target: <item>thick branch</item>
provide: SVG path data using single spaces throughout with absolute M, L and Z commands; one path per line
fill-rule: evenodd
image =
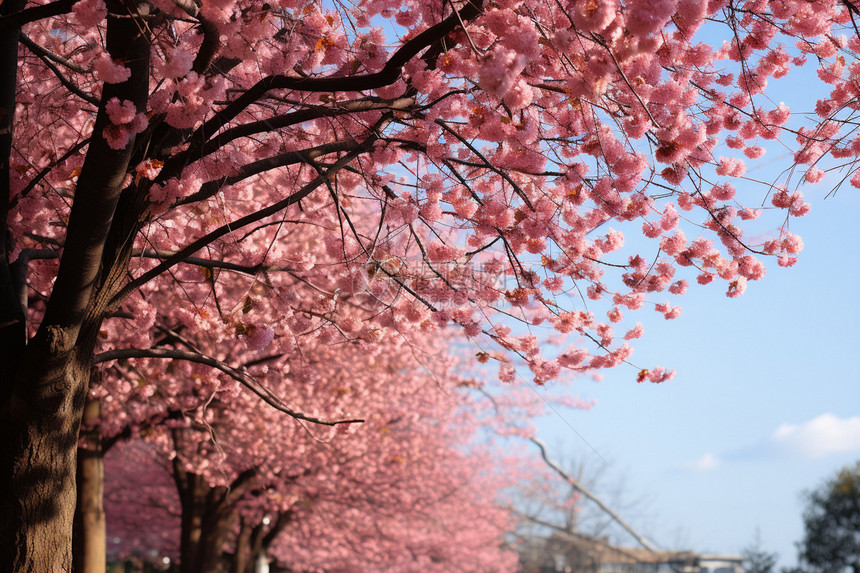
M 108 437 L 102 437 L 102 452 L 105 453 L 119 442 L 125 440 L 130 439 L 134 434 L 132 425 L 126 425 L 118 432 Z M 137 425 L 144 428 L 160 424 L 168 420 L 177 420 L 183 418 L 184 414 L 181 410 L 168 410 L 167 412 L 154 415 L 147 420 L 139 423 Z
M 187 164 L 216 151 L 224 145 L 238 138 L 251 136 L 263 132 L 268 132 L 324 117 L 335 117 L 346 114 L 382 110 L 405 110 L 415 104 L 415 99 L 411 97 L 402 97 L 389 100 L 375 98 L 365 98 L 333 103 L 330 107 L 316 105 L 270 118 L 247 123 L 226 129 L 204 144 L 198 155 L 183 155 L 181 164 Z
M 36 21 L 53 16 L 70 13 L 72 8 L 79 0 L 58 0 L 58 1 L 21 10 L 19 10 L 0 16 L 0 29 L 4 34 L 8 30 L 16 28 L 28 23 Z
M 266 403 L 277 410 L 297 419 L 323 425 L 333 426 L 340 424 L 361 423 L 364 419 L 328 420 L 320 419 L 297 412 L 288 407 L 266 388 L 250 375 L 234 368 L 212 357 L 195 352 L 175 349 L 154 348 L 144 349 L 129 348 L 111 350 L 95 355 L 94 364 L 120 359 L 133 358 L 155 358 L 184 360 L 209 366 L 223 372 L 242 384 Z
M 121 150 L 112 149 L 101 134 L 111 123 L 103 105 L 113 97 L 134 102 L 138 110 L 144 109 L 148 92 L 150 39 L 139 32 L 147 26 L 137 18 L 108 16 L 107 47 L 112 57 L 126 62 L 132 73 L 128 81 L 118 84 L 105 84 L 100 108 L 94 127 L 89 147 L 79 178 L 70 215 L 63 253 L 53 290 L 40 329 L 40 336 L 51 338 L 63 336 L 63 346 L 74 344 L 81 326 L 100 267 L 105 242 L 119 197 L 133 147 L 131 143 Z
M 182 199 L 175 204 L 179 206 L 204 200 L 214 195 L 225 186 L 234 184 L 253 176 L 276 168 L 299 163 L 307 163 L 316 158 L 332 153 L 353 150 L 359 145 L 353 140 L 332 142 L 308 149 L 288 152 L 275 156 L 262 159 L 248 164 L 241 167 L 238 173 L 207 182 L 202 185 L 199 191 Z
M 231 507 L 241 499 L 245 494 L 254 484 L 254 480 L 259 474 L 258 468 L 252 467 L 242 472 L 232 481 L 224 494 L 216 505 L 215 511 L 220 512 Z
M 51 249 L 23 249 L 14 263 L 10 265 L 13 284 L 23 313 L 26 317 L 28 306 L 28 293 L 27 273 L 30 260 L 41 260 L 59 258 L 59 252 Z
M 233 271 L 250 275 L 256 275 L 264 271 L 292 271 L 286 267 L 268 266 L 260 264 L 254 265 L 245 265 L 223 261 L 198 257 L 187 257 L 181 262 L 207 268 L 216 268 Z M 176 255 L 176 251 L 145 249 L 132 251 L 132 256 L 165 260 Z
M 310 92 L 356 92 L 380 88 L 393 84 L 401 77 L 402 69 L 409 61 L 423 50 L 455 30 L 461 21 L 469 21 L 480 14 L 484 0 L 469 0 L 458 13 L 452 15 L 409 40 L 395 52 L 379 72 L 364 75 L 333 77 L 296 77 L 279 75 L 263 78 L 195 131 L 190 140 L 191 155 L 196 154 L 206 141 L 253 103 L 259 100 L 270 90 L 281 89 Z
M 292 520 L 293 514 L 291 510 L 287 510 L 279 513 L 277 519 L 272 527 L 261 540 L 261 546 L 264 548 L 268 548 Z

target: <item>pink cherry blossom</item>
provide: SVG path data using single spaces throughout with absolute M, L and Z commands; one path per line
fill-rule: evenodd
M 315 356 L 333 366 L 342 357 L 364 358 L 422 348 L 427 339 L 468 338 L 472 362 L 491 367 L 511 390 L 524 375 L 541 382 L 618 366 L 638 380 L 667 381 L 673 371 L 632 364 L 630 340 L 644 334 L 637 322 L 667 290 L 673 297 L 716 281 L 702 294 L 740 296 L 770 263 L 793 266 L 804 247 L 792 220 L 812 212 L 807 190 L 838 170 L 851 186 L 860 187 L 860 139 L 854 131 L 860 48 L 848 3 L 750 0 L 739 7 L 724 0 L 521 1 L 426 3 L 365 0 L 359 3 L 214 1 L 130 3 L 110 16 L 100 0 L 25 6 L 0 21 L 5 44 L 7 103 L 0 131 L 11 135 L 0 163 L 9 166 L 5 262 L 29 259 L 25 285 L 7 281 L 4 292 L 27 294 L 1 301 L 10 331 L 0 368 L 14 382 L 9 395 L 27 394 L 22 387 L 60 388 L 62 407 L 34 403 L 25 416 L 9 421 L 11 436 L 38 433 L 44 412 L 62 412 L 62 451 L 48 455 L 37 440 L 14 440 L 14 491 L 23 497 L 0 505 L 30 511 L 40 490 L 60 491 L 46 541 L 16 530 L 22 545 L 0 553 L 40 563 L 0 563 L 0 570 L 69 570 L 72 482 L 57 477 L 37 487 L 23 478 L 37 467 L 50 477 L 74 475 L 74 435 L 86 391 L 109 411 L 104 427 L 155 435 L 164 449 L 171 430 L 201 433 L 183 462 L 217 482 L 217 456 L 202 432 L 233 405 L 251 410 L 250 399 L 272 400 L 253 380 L 282 389 L 291 412 L 315 419 L 344 415 L 347 400 L 329 371 L 301 357 Z M 814 75 L 819 84 L 798 95 L 803 115 L 778 102 L 780 85 Z M 356 562 L 341 550 L 359 538 L 315 546 L 334 568 Z M 332 459 L 301 499 L 316 500 L 344 464 Z M 372 556 L 404 556 L 396 525 L 383 520 L 398 542 L 366 547 Z M 746 175 L 776 145 L 774 181 Z M 400 450 L 387 457 L 378 451 L 378 477 L 407 459 Z M 367 448 L 389 444 L 369 422 Z M 458 547 L 417 532 L 421 547 Z M 325 527 L 312 519 L 296 540 L 310 539 Z M 657 304 L 664 318 L 680 317 L 680 305 Z M 474 570 L 497 570 L 498 562 L 477 559 Z M 139 383 L 130 363 L 160 383 Z M 251 417 L 228 440 L 256 429 Z M 301 568 L 313 568 L 310 549 L 299 558 Z M 393 561 L 367 562 L 384 571 Z M 193 415 L 164 419 L 169 410 Z M 411 493 L 395 493 L 408 507 Z
M 131 71 L 123 65 L 113 60 L 107 52 L 104 52 L 93 61 L 93 69 L 98 79 L 108 83 L 121 83 L 129 79 L 131 75 Z

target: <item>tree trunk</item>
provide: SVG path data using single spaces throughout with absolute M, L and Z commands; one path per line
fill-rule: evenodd
M 103 104 L 113 97 L 132 101 L 138 109 L 144 109 L 148 90 L 149 41 L 146 22 L 133 11 L 137 3 L 108 1 L 109 16 L 105 45 L 111 56 L 128 64 L 132 77 L 120 84 L 105 84 L 87 155 L 77 182 L 58 273 L 38 332 L 28 344 L 16 343 L 15 352 L 0 352 L 2 384 L 0 395 L 0 434 L 5 442 L 0 455 L 0 570 L 21 573 L 58 573 L 72 569 L 72 533 L 76 494 L 75 485 L 78 433 L 88 388 L 95 338 L 110 292 L 98 288 L 103 250 L 132 152 L 131 145 L 121 150 L 111 149 L 101 134 L 110 123 Z M 0 32 L 0 92 L 7 94 L 10 74 L 6 68 L 10 49 L 17 51 L 17 30 L 10 41 L 9 29 Z M 14 317 L 11 304 L 20 309 L 20 301 L 8 299 L 8 284 L 0 286 L 0 318 Z M 8 193 L 0 202 L 1 227 L 5 238 Z M 18 339 L 16 333 L 8 338 L 4 322 L 2 341 Z M 2 10 L 16 10 L 12 2 L 2 2 Z M 5 248 L 0 253 L 4 265 L 9 265 Z M 8 272 L 0 272 L 0 281 L 8 282 Z M 0 157 L 0 164 L 8 162 L 9 156 Z M 12 111 L 4 100 L 6 115 Z
M 73 569 L 75 573 L 106 573 L 106 524 L 103 500 L 104 496 L 104 455 L 100 429 L 91 425 L 97 422 L 100 415 L 100 404 L 98 400 L 89 399 L 84 410 L 81 433 L 81 442 L 78 452 L 77 477 L 77 500 L 73 540 Z
M 223 544 L 229 531 L 231 517 L 228 512 L 222 512 L 225 488 L 212 488 L 202 476 L 185 471 L 179 460 L 174 460 L 174 479 L 177 485 L 181 503 L 180 573 L 217 573 L 222 559 Z
M 223 561 L 223 549 L 232 521 L 232 516 L 223 514 L 215 508 L 213 504 L 208 504 L 206 510 L 203 521 L 203 532 L 199 549 L 197 566 L 193 573 L 219 573 L 221 570 L 220 566 Z
M 200 504 L 199 497 L 200 483 L 203 479 L 198 476 L 185 471 L 180 460 L 173 459 L 173 477 L 177 487 L 181 505 L 180 566 L 181 573 L 188 573 L 196 559 L 200 542 L 202 527 L 202 518 L 198 508 Z
M 0 570 L 20 572 L 69 571 L 71 567 L 72 526 L 75 503 L 75 476 L 78 428 L 90 369 L 76 360 L 57 358 L 51 360 L 46 359 L 43 375 L 27 378 L 25 369 L 22 378 L 31 384 L 19 384 L 3 417 L 3 430 L 10 447 L 4 452 L 2 470 L 2 536 L 0 540 Z
M 11 160 L 17 81 L 17 57 L 20 28 L 13 29 L 0 29 L 0 368 L 0 404 L 4 403 L 11 393 L 12 378 L 10 373 L 15 372 L 24 347 L 26 343 L 26 322 L 24 313 L 16 293 L 17 289 L 10 270 L 9 255 L 13 246 L 7 243 L 7 222 L 11 189 Z M 0 17 L 23 9 L 25 0 L 4 0 L 0 6 Z
M 259 556 L 263 555 L 264 559 L 269 548 L 283 531 L 292 521 L 292 512 L 287 510 L 279 512 L 274 520 L 269 517 L 264 518 L 263 522 L 253 526 L 240 518 L 239 530 L 233 553 L 230 557 L 230 573 L 257 573 Z
M 261 525 L 246 531 L 241 527 L 232 556 L 225 555 L 224 546 L 237 520 L 236 505 L 254 485 L 258 474 L 254 467 L 240 473 L 228 486 L 213 487 L 201 476 L 187 471 L 178 457 L 173 460 L 173 477 L 176 484 L 181 504 L 180 573 L 216 573 L 222 571 L 224 565 L 230 570 L 246 571 L 253 566 L 253 559 L 265 542 Z M 282 528 L 289 521 L 288 517 L 283 520 Z M 242 561 L 236 564 L 235 559 Z
M 237 537 L 233 553 L 230 562 L 230 573 L 246 573 L 246 570 L 249 565 L 249 561 L 251 549 L 251 540 L 252 530 L 244 520 L 240 519 L 239 531 Z

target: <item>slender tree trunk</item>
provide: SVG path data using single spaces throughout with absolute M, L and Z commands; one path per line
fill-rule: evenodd
M 73 540 L 73 569 L 75 573 L 106 573 L 106 524 L 104 506 L 104 455 L 100 429 L 91 425 L 97 421 L 100 415 L 100 404 L 98 400 L 89 399 L 84 410 L 81 433 L 81 443 L 78 452 L 77 477 L 77 500 Z
M 180 499 L 181 507 L 180 562 L 180 570 L 184 573 L 192 572 L 192 564 L 195 563 L 199 548 L 202 530 L 202 516 L 199 509 L 200 503 L 200 487 L 201 477 L 184 470 L 180 460 L 174 458 L 173 465 L 173 476 Z
M 252 530 L 245 521 L 241 519 L 238 533 L 233 553 L 230 562 L 230 573 L 245 573 L 249 563 L 251 548 L 251 538 Z
M 222 514 L 216 510 L 210 503 L 203 521 L 203 532 L 198 557 L 198 565 L 194 573 L 219 573 L 221 570 L 220 566 L 224 560 L 223 556 L 224 546 L 232 521 L 231 516 Z
M 11 160 L 17 81 L 17 57 L 20 29 L 0 29 L 0 403 L 4 403 L 11 393 L 11 373 L 16 370 L 26 342 L 25 317 L 16 293 L 16 288 L 10 270 L 9 257 L 12 247 L 7 240 L 7 223 L 11 185 Z M 6 15 L 22 9 L 25 4 L 25 0 L 4 0 L 0 6 L 0 15 Z

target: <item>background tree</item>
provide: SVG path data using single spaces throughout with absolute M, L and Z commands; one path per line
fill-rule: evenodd
M 778 554 L 768 552 L 762 547 L 760 533 L 757 529 L 754 541 L 751 545 L 744 547 L 741 551 L 741 555 L 743 559 L 743 567 L 745 573 L 774 573 L 776 564 L 778 560 Z
M 226 553 L 235 573 L 250 572 L 255 556 L 264 550 L 292 570 L 416 570 L 437 571 L 511 570 L 516 558 L 503 547 L 503 533 L 510 527 L 509 513 L 497 505 L 497 496 L 508 482 L 503 472 L 492 470 L 492 458 L 468 442 L 470 434 L 479 428 L 459 397 L 454 378 L 444 378 L 444 360 L 436 359 L 431 368 L 415 362 L 416 346 L 398 356 L 395 346 L 379 346 L 376 354 L 350 346 L 306 351 L 290 361 L 294 372 L 303 371 L 288 382 L 294 387 L 312 387 L 303 400 L 306 410 L 364 410 L 368 420 L 345 434 L 304 427 L 275 410 L 260 412 L 255 398 L 223 388 L 220 394 L 203 400 L 196 412 L 188 411 L 185 419 L 147 431 L 146 440 L 162 452 L 160 456 L 140 456 L 138 446 L 109 455 L 107 463 L 109 538 L 119 538 L 123 554 L 145 554 L 154 548 L 180 562 L 182 572 L 207 573 L 217 570 Z M 158 364 L 138 363 L 133 370 L 148 384 L 160 385 Z M 162 520 L 175 538 L 165 543 L 154 538 L 146 525 Z M 157 471 L 171 475 L 174 485 L 139 496 L 159 480 L 148 477 Z M 194 374 L 177 365 L 163 385 Z M 268 387 L 280 392 L 282 386 L 270 377 Z
M 849 569 L 855 573 L 860 572 L 860 461 L 855 466 L 843 468 L 831 479 L 817 489 L 807 493 L 807 506 L 803 514 L 804 528 L 804 536 L 799 545 L 800 560 L 814 570 L 829 573 L 835 573 Z
M 314 488 L 319 476 L 329 476 L 325 499 L 329 507 L 344 506 L 335 522 L 344 530 L 357 530 L 355 514 L 375 515 L 376 524 L 397 517 L 396 542 L 419 560 L 431 552 L 439 563 L 449 563 L 445 553 L 416 543 L 416 528 L 405 527 L 410 521 L 426 532 L 473 510 L 492 513 L 491 500 L 504 486 L 483 477 L 486 500 L 468 497 L 473 488 L 458 463 L 476 469 L 492 461 L 483 454 L 464 458 L 451 448 L 469 448 L 469 434 L 492 429 L 497 435 L 528 424 L 528 417 L 544 411 L 545 404 L 521 384 L 509 383 L 503 390 L 505 420 L 481 404 L 482 394 L 472 388 L 485 383 L 463 375 L 471 370 L 460 356 L 465 347 L 449 328 L 431 332 L 363 324 L 357 296 L 345 302 L 322 297 L 312 316 L 290 323 L 282 317 L 313 298 L 306 283 L 292 279 L 290 307 L 260 306 L 259 299 L 273 285 L 230 274 L 212 279 L 207 267 L 188 267 L 173 274 L 184 284 L 181 295 L 154 282 L 144 290 L 157 313 L 130 322 L 106 325 L 104 337 L 120 348 L 103 350 L 94 360 L 108 364 L 105 374 L 93 382 L 90 398 L 100 404 L 101 418 L 95 422 L 104 454 L 116 441 L 142 435 L 159 444 L 181 497 L 181 551 L 162 550 L 181 563 L 183 571 L 206 571 L 217 565 L 226 550 L 240 572 L 258 550 L 283 546 L 284 562 L 295 562 L 295 548 L 302 548 L 309 560 L 321 559 L 313 540 L 286 541 L 296 523 L 307 529 L 307 513 L 273 503 L 266 491 L 292 504 L 299 490 Z M 365 433 L 359 429 L 339 448 L 339 440 L 324 446 L 309 438 L 315 430 L 300 426 L 282 410 L 285 401 L 309 413 L 325 412 L 344 421 L 360 413 L 365 424 L 373 425 L 378 417 L 421 419 L 421 423 L 403 422 L 409 441 L 400 430 Z M 498 539 L 474 536 L 470 541 L 447 525 L 449 547 L 457 547 L 458 564 L 445 567 L 468 567 L 481 552 L 498 553 Z M 325 220 L 316 214 L 315 226 L 295 232 L 272 249 L 279 250 L 316 239 Z M 240 373 L 277 407 L 261 410 L 258 395 L 239 393 L 236 370 L 222 367 L 228 363 L 245 365 Z M 412 491 L 413 504 L 385 504 L 385 516 L 376 515 L 382 493 L 388 489 Z M 132 461 L 108 468 L 111 491 L 126 487 L 123 480 Z M 396 459 L 420 469 L 418 449 L 437 464 L 413 474 L 384 461 Z M 314 286 L 333 291 L 324 252 L 316 256 L 321 275 L 314 277 Z M 345 476 L 349 471 L 375 477 L 364 497 Z M 147 553 L 146 537 L 121 536 L 132 554 Z M 430 513 L 455 501 L 464 507 L 427 523 Z M 441 485 L 459 473 L 462 484 L 447 494 Z M 187 360 L 189 351 L 211 359 L 207 365 Z M 315 535 L 343 540 L 344 532 L 335 529 Z M 216 317 L 204 331 L 193 327 L 202 317 Z M 364 308 L 387 309 L 372 299 L 363 301 Z M 340 316 L 337 330 L 327 318 L 335 309 Z M 571 407 L 588 406 L 574 399 L 557 400 Z M 238 344 L 218 344 L 240 332 Z M 394 454 L 391 439 L 408 449 Z M 487 532 L 500 531 L 486 515 Z M 324 465 L 342 468 L 334 478 Z M 81 571 L 99 571 L 92 567 L 77 561 Z M 81 532 L 97 544 L 96 533 Z M 395 562 L 379 563 L 380 568 L 391 569 Z M 367 556 L 346 561 L 368 563 Z M 306 334 L 317 331 L 328 332 L 324 337 Z M 271 528 L 259 524 L 268 515 Z
M 670 320 L 681 313 L 669 296 L 685 293 L 689 282 L 722 282 L 732 298 L 764 275 L 765 256 L 791 266 L 803 244 L 786 223 L 810 209 L 792 180 L 750 195 L 730 183 L 745 172 L 745 159 L 763 155 L 762 141 L 785 136 L 806 181 L 821 181 L 820 159 L 828 153 L 846 162 L 846 179 L 860 187 L 851 117 L 855 107 L 856 6 L 850 1 L 723 2 L 630 0 L 615 2 L 468 1 L 254 2 L 247 0 L 59 0 L 42 4 L 5 0 L 0 7 L 0 354 L 0 430 L 10 445 L 0 455 L 0 561 L 2 570 L 50 571 L 70 568 L 77 438 L 97 353 L 134 350 L 155 357 L 150 322 L 158 313 L 148 298 L 153 284 L 182 293 L 192 269 L 217 296 L 222 269 L 243 273 L 264 295 L 249 301 L 270 307 L 279 320 L 221 328 L 232 317 L 183 311 L 185 329 L 221 331 L 225 348 L 254 333 L 291 345 L 352 332 L 354 315 L 340 317 L 339 305 L 357 303 L 370 345 L 380 331 L 457 327 L 482 347 L 477 358 L 495 363 L 503 381 L 528 372 L 540 384 L 564 371 L 589 372 L 631 361 L 630 341 L 643 334 L 633 312 L 647 308 Z M 808 63 L 833 87 L 816 105 L 817 117 L 801 130 L 782 131 L 791 111 L 763 95 L 767 81 Z M 236 365 L 183 348 L 184 359 L 229 371 L 264 396 Z M 278 250 L 280 242 L 299 226 L 320 224 L 321 240 Z M 728 44 L 715 49 L 693 37 L 706 20 L 722 26 Z M 133 347 L 117 347 L 111 336 L 122 322 L 139 327 Z M 639 367 L 638 380 L 669 381 L 672 370 Z M 543 341 L 570 334 L 559 353 L 542 353 Z M 762 214 L 773 234 L 745 234 Z M 301 300 L 290 289 L 297 280 L 316 293 Z M 512 330 L 509 319 L 529 323 L 532 331 Z M 390 39 L 376 24 L 382 19 L 397 31 Z M 339 422 L 287 408 L 294 416 Z M 790 55 L 781 40 L 812 57 Z M 320 252 L 331 266 L 314 269 Z M 624 232 L 646 238 L 624 244 Z

